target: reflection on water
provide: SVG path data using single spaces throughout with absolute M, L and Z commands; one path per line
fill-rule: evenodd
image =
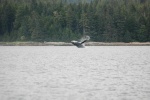
M 54 46 L 46 47 L 30 47 L 26 46 L 18 47 L 5 47 L 1 46 L 0 49 L 0 100 L 150 100 L 150 47 L 127 47 L 112 47 L 114 46 L 109 47 L 105 46 L 97 47 L 88 47 L 83 49 L 79 49 L 75 47 L 64 46 L 60 47 L 59 46 L 55 47 Z

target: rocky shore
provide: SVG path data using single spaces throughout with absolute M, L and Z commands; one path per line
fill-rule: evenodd
M 0 42 L 0 46 L 73 46 L 71 43 L 63 42 Z M 144 43 L 136 42 L 127 43 L 121 42 L 109 42 L 111 43 L 105 42 L 88 42 L 84 44 L 87 46 L 150 46 L 150 42 L 142 42 Z

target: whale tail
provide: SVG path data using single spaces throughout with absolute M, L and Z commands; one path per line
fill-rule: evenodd
M 86 41 L 90 40 L 90 36 L 87 36 L 87 35 L 81 38 L 81 44 L 85 43 Z
M 75 40 L 71 41 L 71 43 L 79 48 L 84 48 L 85 47 L 84 43 L 89 40 L 90 40 L 90 37 L 89 36 L 85 36 L 81 38 L 80 41 L 73 41 Z

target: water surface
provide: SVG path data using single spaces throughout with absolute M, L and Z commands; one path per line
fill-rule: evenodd
M 150 47 L 142 46 L 89 46 L 89 47 L 80 49 L 73 46 L 0 46 L 0 100 L 150 100 Z

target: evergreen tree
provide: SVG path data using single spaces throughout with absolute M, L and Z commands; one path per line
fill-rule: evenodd
M 92 41 L 111 42 L 131 42 L 135 41 L 144 42 L 150 42 L 150 0 L 83 0 L 85 1 L 77 0 L 0 0 L 0 41 L 58 41 L 64 41 L 68 42 L 74 38 L 75 39 L 84 35 L 90 35 Z

